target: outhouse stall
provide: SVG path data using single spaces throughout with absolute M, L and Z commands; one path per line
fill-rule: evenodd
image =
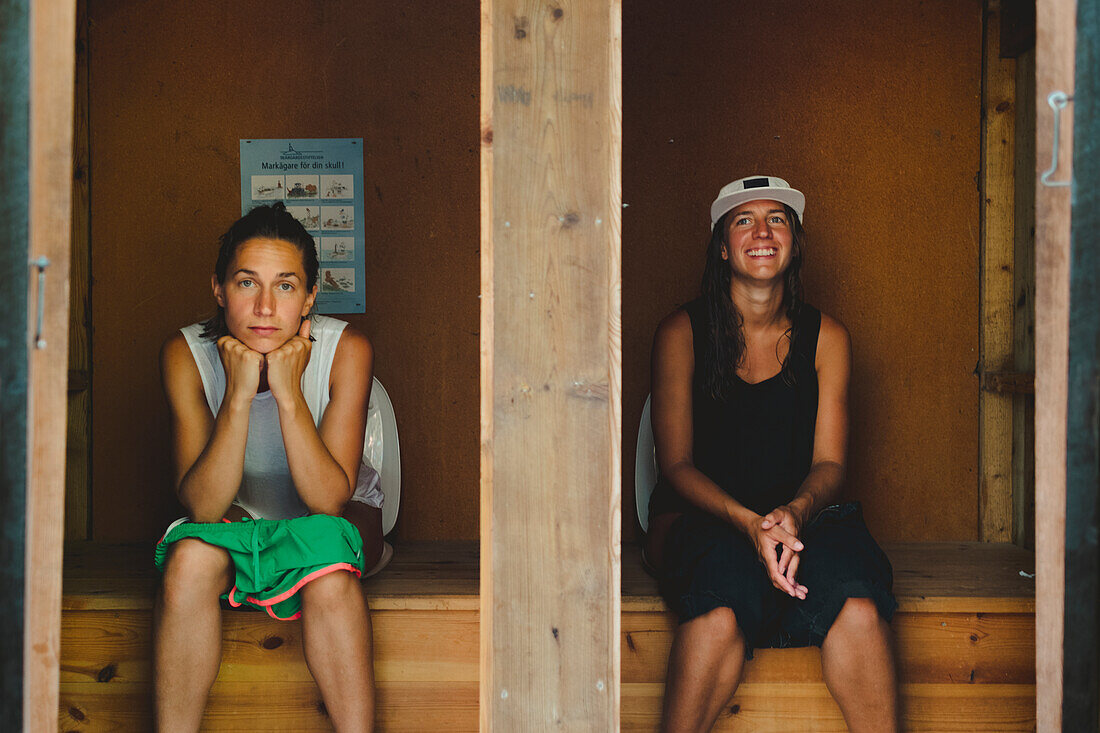
M 71 731 L 144 730 L 151 726 L 151 544 L 181 510 L 170 490 L 169 430 L 156 359 L 172 330 L 210 315 L 209 279 L 219 234 L 239 215 L 241 139 L 363 138 L 366 312 L 342 315 L 372 339 L 378 376 L 396 408 L 403 476 L 393 564 L 363 586 L 372 610 L 380 730 L 657 730 L 673 619 L 641 565 L 634 450 L 649 385 L 649 347 L 659 319 L 697 294 L 713 194 L 728 180 L 755 173 L 782 176 L 807 194 L 806 299 L 846 323 L 854 344 L 848 498 L 862 501 L 868 525 L 893 560 L 900 608 L 895 623 L 906 730 L 1058 730 L 1063 694 L 1082 687 L 1062 657 L 1064 580 L 1070 193 L 1036 185 L 1060 129 L 1062 177 L 1070 167 L 1069 112 L 1056 129 L 1046 94 L 1073 90 L 1074 7 L 1062 0 L 1006 1 L 693 3 L 541 2 L 224 4 L 82 0 L 37 4 L 36 48 L 74 48 L 75 79 L 64 53 L 36 68 L 55 72 L 30 127 L 55 143 L 31 153 L 61 169 L 71 127 L 71 233 L 65 240 L 67 187 L 31 189 L 31 248 L 71 262 L 31 281 L 26 318 L 44 294 L 47 331 L 69 320 L 67 412 L 59 406 L 65 346 L 30 350 L 32 383 L 32 455 L 26 523 L 25 724 Z M 300 625 L 227 611 L 222 666 L 203 722 L 207 729 L 331 729 L 300 650 Z M 733 731 L 845 729 L 820 675 L 817 650 L 761 650 L 716 729 Z M 67 414 L 67 437 L 33 449 Z M 59 445 L 67 446 L 62 511 Z M 71 125 L 60 89 L 74 89 Z

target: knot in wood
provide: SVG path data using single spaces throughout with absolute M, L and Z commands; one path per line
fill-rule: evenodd
M 117 675 L 117 667 L 115 663 L 109 663 L 99 671 L 96 677 L 97 682 L 102 683 L 108 682 Z
M 261 641 L 261 645 L 264 649 L 273 650 L 278 648 L 283 644 L 283 640 L 280 636 L 271 635 L 266 637 Z

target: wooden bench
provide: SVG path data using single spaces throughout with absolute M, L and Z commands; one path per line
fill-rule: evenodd
M 1033 555 L 1012 546 L 971 543 L 889 544 L 900 608 L 893 624 L 897 638 L 907 731 L 1030 731 L 1035 729 L 1034 581 L 1019 572 L 1033 573 Z M 364 583 L 374 626 L 379 729 L 387 731 L 476 731 L 478 723 L 478 547 L 470 542 L 401 543 L 391 567 Z M 66 552 L 62 632 L 60 731 L 142 731 L 151 730 L 151 608 L 157 580 L 149 547 L 88 544 L 75 545 Z M 331 730 L 320 697 L 301 655 L 299 623 L 274 621 L 261 613 L 226 611 L 222 665 L 207 711 L 204 730 Z M 844 731 L 843 721 L 821 679 L 818 650 L 759 650 L 717 731 Z M 622 730 L 654 731 L 658 723 L 666 662 L 675 624 L 641 565 L 636 546 L 623 551 L 622 650 Z
M 479 624 L 478 548 L 476 542 L 401 543 L 389 568 L 363 584 L 372 611 L 379 729 L 390 731 L 477 731 L 478 721 Z M 153 569 L 151 546 L 106 546 L 89 543 L 67 548 L 64 571 L 59 731 L 152 731 L 151 664 L 151 611 L 159 574 Z M 208 705 L 203 730 L 243 730 L 306 731 L 332 729 L 302 654 L 300 622 L 279 622 L 260 612 L 226 611 L 223 616 L 223 662 Z
M 971 543 L 917 543 L 887 545 L 885 549 L 893 564 L 899 609 L 892 624 L 896 636 L 905 731 L 1004 731 L 1035 731 L 1034 580 L 1019 574 L 1033 572 L 1034 555 L 1010 545 Z M 846 731 L 841 714 L 822 681 L 818 649 L 758 650 L 733 700 L 719 720 L 716 730 L 788 733 L 792 731 Z M 657 594 L 656 584 L 641 568 L 637 553 L 624 552 L 622 617 L 622 730 L 655 730 L 659 720 L 663 682 L 675 621 Z

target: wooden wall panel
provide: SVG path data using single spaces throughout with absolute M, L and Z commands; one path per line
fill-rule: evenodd
M 794 0 L 747 4 L 708 0 L 694 4 L 690 17 L 676 5 L 644 0 L 627 4 L 624 19 L 624 233 L 624 537 L 634 536 L 633 465 L 636 430 L 649 383 L 649 351 L 659 318 L 697 294 L 709 228 L 709 205 L 720 187 L 734 178 L 758 173 L 782 176 L 807 194 L 806 224 L 810 242 L 803 281 L 810 301 L 849 326 L 854 347 L 849 497 L 863 501 L 869 525 L 880 540 L 962 540 L 978 538 L 978 318 L 980 98 L 983 26 L 981 2 L 882 3 L 866 0 L 808 4 Z
M 538 0 L 482 0 L 482 354 L 481 729 L 485 732 L 619 729 L 619 389 L 619 217 L 621 204 L 618 162 L 621 154 L 620 9 L 618 1 L 545 3 Z
M 171 331 L 208 315 L 214 306 L 208 289 L 219 235 L 239 214 L 239 138 L 363 137 L 365 146 L 366 266 L 367 313 L 347 318 L 370 337 L 376 349 L 376 373 L 393 399 L 399 425 L 403 463 L 403 490 L 398 532 L 404 538 L 476 539 L 478 529 L 478 3 L 245 2 L 116 2 L 89 0 L 92 311 L 94 331 L 93 440 L 93 536 L 104 541 L 153 538 L 180 511 L 171 493 L 166 412 L 157 369 L 157 350 Z

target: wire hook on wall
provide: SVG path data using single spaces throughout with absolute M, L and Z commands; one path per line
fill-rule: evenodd
M 1040 183 L 1045 186 L 1052 187 L 1064 187 L 1071 186 L 1072 180 L 1056 181 L 1052 179 L 1058 167 L 1059 159 L 1061 111 L 1074 98 L 1061 91 L 1053 91 L 1046 100 L 1053 111 L 1053 118 L 1052 162 L 1050 168 L 1040 175 Z

